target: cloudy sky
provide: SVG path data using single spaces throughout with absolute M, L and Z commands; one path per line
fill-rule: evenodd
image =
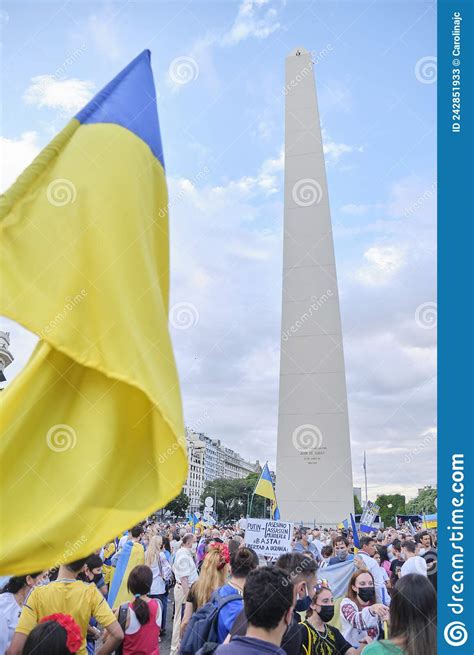
M 362 453 L 367 450 L 370 497 L 380 492 L 404 492 L 413 497 L 418 487 L 435 482 L 436 422 L 436 18 L 434 2 L 322 2 L 247 0 L 240 2 L 5 2 L 0 17 L 2 28 L 2 189 L 7 188 L 21 171 L 88 99 L 144 48 L 151 48 L 171 201 L 172 306 L 171 329 L 181 381 L 186 425 L 220 439 L 247 457 L 275 464 L 280 340 L 283 200 L 284 57 L 297 45 L 313 52 L 325 148 L 341 303 L 355 484 L 363 484 Z M 4 318 L 0 325 L 10 331 L 15 362 L 6 372 L 10 381 L 24 367 L 36 339 Z

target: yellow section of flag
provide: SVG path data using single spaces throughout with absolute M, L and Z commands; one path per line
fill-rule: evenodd
M 25 574 L 84 557 L 176 496 L 186 478 L 187 462 L 179 385 L 168 328 L 169 257 L 166 182 L 162 164 L 138 135 L 119 125 L 102 123 L 82 125 L 74 118 L 2 197 L 1 228 L 2 291 L 0 311 L 40 336 L 40 341 L 25 369 L 1 395 L 0 483 L 2 535 L 0 545 L 0 574 Z

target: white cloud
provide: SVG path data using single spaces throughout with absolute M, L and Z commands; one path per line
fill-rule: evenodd
M 278 366 L 281 312 L 282 202 L 272 190 L 282 187 L 283 151 L 267 159 L 248 176 L 211 183 L 207 177 L 198 182 L 170 176 L 171 303 L 192 302 L 199 314 L 199 322 L 188 330 L 171 330 L 181 382 L 186 423 L 222 440 L 248 458 L 275 461 L 278 402 Z M 402 490 L 414 496 L 417 487 L 435 481 L 435 439 L 426 439 L 436 420 L 436 333 L 418 326 L 414 315 L 419 304 L 435 299 L 435 256 L 425 245 L 434 239 L 433 198 L 426 200 L 407 221 L 402 208 L 416 194 L 410 181 L 397 181 L 383 204 L 387 207 L 396 194 L 399 219 L 388 220 L 387 234 L 377 233 L 381 240 L 371 243 L 372 232 L 367 234 L 364 261 L 370 283 L 354 276 L 358 251 L 349 249 L 338 262 L 355 483 L 362 483 L 361 452 L 367 448 L 369 460 L 369 495 Z M 18 359 L 21 343 L 12 330 L 12 350 Z
M 329 165 L 337 165 L 342 157 L 346 154 L 356 152 L 363 152 L 363 146 L 353 146 L 343 143 L 338 143 L 332 139 L 326 130 L 322 127 L 323 151 L 326 157 L 326 163 Z
M 33 160 L 40 151 L 40 147 L 38 143 L 38 134 L 33 131 L 23 133 L 19 139 L 9 139 L 4 137 L 0 137 L 1 154 L 0 163 L 0 191 L 5 192 L 22 172 Z
M 226 46 L 233 46 L 251 37 L 261 39 L 265 39 L 281 27 L 278 18 L 278 9 L 274 6 L 270 6 L 269 0 L 244 0 L 241 4 L 236 18 L 230 30 L 221 37 L 221 45 Z
M 371 285 L 383 285 L 391 281 L 395 275 L 405 265 L 405 253 L 403 248 L 392 246 L 380 246 L 376 245 L 371 247 L 364 252 L 364 257 L 369 264 L 359 268 L 355 273 L 356 278 L 364 284 Z
M 32 78 L 30 85 L 24 93 L 23 98 L 27 104 L 40 108 L 44 107 L 58 110 L 68 115 L 79 110 L 92 98 L 95 85 L 92 81 L 75 79 L 76 78 L 64 79 L 58 79 L 52 75 L 40 75 Z
M 98 54 L 102 57 L 112 61 L 116 61 L 121 57 L 122 51 L 122 40 L 118 31 L 116 17 L 117 11 L 113 5 L 108 5 L 102 14 L 91 14 L 88 19 L 87 30 L 92 39 Z

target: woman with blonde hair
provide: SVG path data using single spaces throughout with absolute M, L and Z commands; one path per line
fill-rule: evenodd
M 168 595 L 168 583 L 172 576 L 172 572 L 171 567 L 163 551 L 163 540 L 161 536 L 157 535 L 151 537 L 148 547 L 145 554 L 145 564 L 151 568 L 153 575 L 153 580 L 149 596 L 151 598 L 159 599 L 162 607 L 161 636 L 166 635 L 166 626 Z
M 229 564 L 230 560 L 229 550 L 226 544 L 215 542 L 210 544 L 204 558 L 200 571 L 198 580 L 191 587 L 186 602 L 185 609 L 181 625 L 181 635 L 183 635 L 187 625 L 193 613 L 208 602 L 214 592 L 225 584 L 230 572 Z

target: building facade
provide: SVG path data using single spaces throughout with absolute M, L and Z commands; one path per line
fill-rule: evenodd
M 258 462 L 254 463 L 248 462 L 236 452 L 222 444 L 220 440 L 211 438 L 205 434 L 196 432 L 186 427 L 186 438 L 188 453 L 189 469 L 184 491 L 191 501 L 190 508 L 191 512 L 200 510 L 201 502 L 201 496 L 207 483 L 217 479 L 240 479 L 244 478 L 260 469 Z
M 205 486 L 204 477 L 204 467 L 205 445 L 199 438 L 199 436 L 192 432 L 187 430 L 186 437 L 188 460 L 188 474 L 186 482 L 183 489 L 185 494 L 189 497 L 190 501 L 189 511 L 192 512 L 198 511 L 200 507 L 200 500 Z

